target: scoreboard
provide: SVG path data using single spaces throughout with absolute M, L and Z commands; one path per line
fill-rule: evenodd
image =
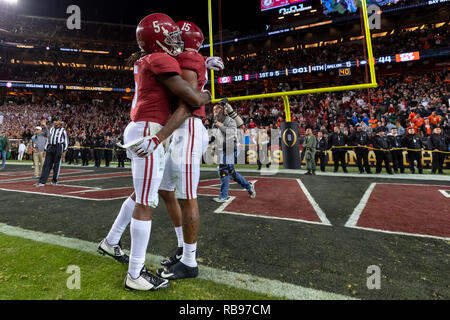
M 264 11 L 282 7 L 299 3 L 304 2 L 309 0 L 261 0 L 261 11 Z
M 275 70 L 257 73 L 237 75 L 219 77 L 215 81 L 220 84 L 226 84 L 252 80 L 261 79 L 274 78 L 284 76 L 288 76 L 314 73 L 315 72 L 323 72 L 335 70 L 338 72 L 339 76 L 351 76 L 351 69 L 362 67 L 368 64 L 367 60 L 358 60 L 351 61 L 313 65 L 301 66 L 288 69 Z M 400 63 L 420 60 L 424 58 L 428 58 L 448 56 L 450 55 L 450 46 L 449 48 L 437 51 L 430 50 L 421 52 L 418 51 L 414 52 L 400 53 L 378 57 L 374 58 L 374 64 L 385 64 Z

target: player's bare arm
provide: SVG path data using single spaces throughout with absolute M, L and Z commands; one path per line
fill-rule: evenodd
M 166 124 L 156 135 L 162 142 L 169 137 L 176 129 L 180 127 L 183 122 L 190 116 L 192 111 L 194 107 L 189 106 L 182 100 L 180 100 L 179 105 L 175 112 L 171 116 Z M 196 72 L 186 69 L 182 69 L 182 78 L 187 81 L 191 85 L 194 90 L 197 90 L 198 83 L 197 76 Z
M 185 80 L 179 75 L 167 74 L 169 75 L 160 76 L 158 77 L 161 82 L 175 95 L 186 102 L 186 103 L 192 107 L 199 107 L 208 103 L 211 101 L 211 96 L 209 92 L 200 92 L 195 88 L 190 83 Z

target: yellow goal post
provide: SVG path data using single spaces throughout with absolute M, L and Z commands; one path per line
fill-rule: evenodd
M 235 97 L 227 97 L 228 101 L 237 101 L 281 97 L 284 103 L 286 114 L 286 121 L 290 123 L 290 110 L 288 97 L 291 96 L 328 92 L 368 89 L 377 87 L 376 77 L 374 65 L 375 63 L 374 59 L 369 25 L 369 21 L 367 9 L 367 4 L 366 0 L 360 0 L 361 2 L 362 11 L 367 50 L 369 70 L 370 74 L 370 83 L 352 85 L 318 88 L 292 91 L 271 93 L 254 95 L 250 95 Z M 213 39 L 212 14 L 212 0 L 208 0 L 208 12 L 209 34 L 210 56 L 214 56 Z M 215 81 L 214 72 L 212 69 L 210 74 L 211 84 L 212 103 L 216 103 L 226 97 L 218 98 L 215 94 Z

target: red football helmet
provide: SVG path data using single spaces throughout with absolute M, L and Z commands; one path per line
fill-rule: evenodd
M 203 43 L 204 39 L 203 34 L 201 30 L 198 26 L 191 22 L 187 21 L 180 21 L 175 24 L 180 28 L 182 34 L 181 36 L 184 43 L 185 50 L 195 51 L 198 52 Z
M 178 27 L 170 17 L 161 13 L 155 13 L 147 16 L 139 22 L 136 32 L 137 41 L 140 48 L 148 53 L 161 52 L 165 52 L 175 57 L 183 51 L 183 42 L 181 38 L 181 33 Z

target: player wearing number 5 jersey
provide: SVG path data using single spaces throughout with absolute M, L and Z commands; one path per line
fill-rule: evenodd
M 140 290 L 155 290 L 168 287 L 169 282 L 154 275 L 147 271 L 144 265 L 147 248 L 150 237 L 153 210 L 158 206 L 158 191 L 164 169 L 164 151 L 162 145 L 157 144 L 152 153 L 146 152 L 155 140 L 141 138 L 154 137 L 166 124 L 171 113 L 170 102 L 173 96 L 178 97 L 187 104 L 193 107 L 201 106 L 210 101 L 210 94 L 197 91 L 187 82 L 181 78 L 181 70 L 175 57 L 183 51 L 183 45 L 179 29 L 170 17 L 160 13 L 147 16 L 139 23 L 136 33 L 138 43 L 142 51 L 132 57 L 134 61 L 134 73 L 136 88 L 131 113 L 131 122 L 127 127 L 124 133 L 124 143 L 127 144 L 131 141 L 141 141 L 128 148 L 127 153 L 132 161 L 132 170 L 134 190 L 134 195 L 127 199 L 122 207 L 132 208 L 134 204 L 130 227 L 131 237 L 131 246 L 128 271 L 125 281 L 125 288 Z M 113 226 L 111 232 L 99 245 L 99 251 L 115 257 L 125 257 L 118 243 L 122 232 Z M 120 214 L 115 221 L 122 227 L 129 218 Z
M 106 238 L 99 243 L 98 249 L 101 254 L 106 254 L 112 257 L 116 260 L 122 263 L 128 263 L 128 256 L 121 250 L 120 239 L 128 224 L 130 223 L 132 214 L 135 207 L 136 194 L 134 192 L 130 197 L 125 200 L 115 221 Z M 131 148 L 135 153 L 144 154 L 152 153 L 153 149 L 158 152 L 160 142 L 165 140 L 169 136 L 185 121 L 187 117 L 191 115 L 192 108 L 182 102 L 171 116 L 164 127 L 154 135 L 145 137 L 146 142 L 143 146 L 135 145 Z M 170 214 L 174 212 L 173 216 L 178 218 L 179 223 L 175 224 L 175 229 L 180 236 L 179 242 L 181 247 L 183 246 L 183 236 L 181 228 L 181 209 L 172 192 L 170 198 L 162 197 Z M 223 69 L 223 63 L 221 59 L 217 57 L 211 57 L 204 62 L 209 69 L 218 70 Z M 195 80 L 191 88 L 197 88 L 197 83 Z M 187 72 L 183 72 L 184 77 Z M 145 139 L 139 139 L 142 141 Z

